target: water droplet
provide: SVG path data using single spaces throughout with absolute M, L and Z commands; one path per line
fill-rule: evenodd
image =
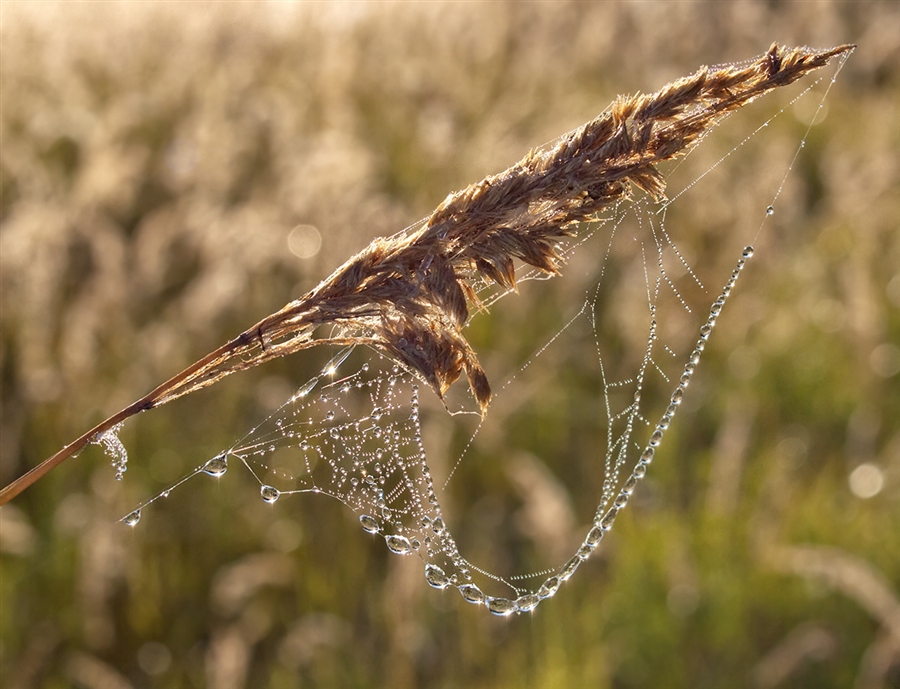
M 210 476 L 219 477 L 225 474 L 227 470 L 227 455 L 223 453 L 211 459 L 203 466 L 202 471 Z
M 273 503 L 277 501 L 280 496 L 280 491 L 272 486 L 266 485 L 262 485 L 260 490 L 260 494 L 263 500 L 268 503 Z
M 328 375 L 333 375 L 341 364 L 347 359 L 353 350 L 353 346 L 349 346 L 342 350 L 327 363 L 323 369 L 323 374 Z
M 385 411 L 380 407 L 374 407 L 370 415 L 371 418 L 376 421 L 380 419 Z
M 658 447 L 661 443 L 663 437 L 663 433 L 658 429 L 653 432 L 648 442 L 653 447 Z
M 302 398 L 309 394 L 315 387 L 319 381 L 318 377 L 314 377 L 309 381 L 299 388 L 294 395 L 294 399 Z
M 588 559 L 592 553 L 594 549 L 594 547 L 587 545 L 582 545 L 576 553 L 576 556 L 579 560 L 584 561 Z
M 639 480 L 645 476 L 646 472 L 646 464 L 639 464 L 633 469 L 632 476 Z
M 335 416 L 335 412 L 333 411 L 328 411 L 325 416 L 325 421 L 330 421 L 334 420 Z
M 655 450 L 651 447 L 647 447 L 643 452 L 640 458 L 640 460 L 644 465 L 649 464 L 653 461 Z
M 443 520 L 440 516 L 433 519 L 432 524 L 433 531 L 437 534 L 443 533 L 445 529 L 445 525 Z
M 766 209 L 766 216 L 770 216 L 774 214 L 774 207 L 770 205 Z
M 555 576 L 548 579 L 542 584 L 537 593 L 541 600 L 552 597 L 558 591 L 560 583 L 561 583 L 558 577 Z
M 623 487 L 623 491 L 618 495 L 613 504 L 616 508 L 620 509 L 624 507 L 627 503 L 629 499 L 629 493 L 625 492 Z
M 460 593 L 466 601 L 475 604 L 480 604 L 484 603 L 486 596 L 475 584 L 465 584 L 458 587 Z
M 514 601 L 504 598 L 487 598 L 487 607 L 492 614 L 498 616 L 507 616 L 517 611 L 517 607 Z
M 301 450 L 308 450 L 310 446 L 308 440 L 304 439 L 300 442 L 299 446 Z
M 515 601 L 517 609 L 521 612 L 528 612 L 534 610 L 542 599 L 536 594 L 527 594 L 520 597 Z
M 603 517 L 599 525 L 602 530 L 607 531 L 611 529 L 619 511 L 617 507 L 611 507 Z
M 748 246 L 743 250 L 742 255 L 744 259 L 748 259 L 754 255 L 754 250 L 753 246 Z
M 598 526 L 593 526 L 585 538 L 584 544 L 594 549 L 601 541 L 605 532 Z
M 429 563 L 425 568 L 425 578 L 429 585 L 438 589 L 445 589 L 450 583 L 450 579 L 440 567 Z
M 632 474 L 626 481 L 622 488 L 622 492 L 628 494 L 628 495 L 632 494 L 638 482 L 639 478 Z
M 367 533 L 374 534 L 379 532 L 380 528 L 379 522 L 374 517 L 367 515 L 362 515 L 358 518 L 362 527 Z
M 339 391 L 342 393 L 346 393 L 350 391 L 351 389 L 351 385 L 349 382 L 345 382 L 340 386 Z
M 339 428 L 335 427 L 334 427 L 329 430 L 330 436 L 334 439 L 336 439 L 340 438 L 340 432 Z
M 411 550 L 411 544 L 407 538 L 399 535 L 387 535 L 385 539 L 388 549 L 397 554 L 408 554 Z
M 683 401 L 684 391 L 681 387 L 676 388 L 672 395 L 671 400 L 672 405 L 679 405 Z
M 141 509 L 136 509 L 121 520 L 127 525 L 132 527 L 136 526 L 139 522 L 141 518 Z

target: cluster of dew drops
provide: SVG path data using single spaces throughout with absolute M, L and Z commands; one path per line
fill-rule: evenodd
M 450 574 L 434 563 L 425 562 L 425 580 L 431 587 L 442 590 L 455 587 L 466 602 L 485 606 L 490 613 L 501 616 L 531 612 L 543 601 L 555 595 L 559 589 L 591 555 L 613 525 L 619 513 L 627 504 L 638 483 L 643 479 L 683 399 L 687 387 L 700 361 L 703 351 L 725 303 L 747 261 L 754 253 L 752 246 L 747 246 L 721 293 L 711 306 L 707 320 L 700 328 L 699 336 L 669 401 L 631 473 L 622 486 L 610 507 L 604 502 L 598 507 L 591 526 L 577 552 L 535 591 L 522 594 L 515 599 L 489 596 L 471 581 L 471 575 L 462 558 L 454 558 L 458 571 Z M 407 537 L 393 533 L 383 534 L 382 523 L 370 514 L 360 514 L 359 521 L 362 529 L 369 534 L 382 534 L 389 551 L 400 556 L 421 551 Z M 119 479 L 124 471 L 127 455 L 114 430 L 97 438 L 111 456 Z M 228 452 L 223 452 L 209 460 L 196 471 L 218 478 L 224 475 L 228 467 Z M 423 524 L 439 537 L 450 538 L 442 517 L 432 517 L 423 517 Z M 261 484 L 260 495 L 266 503 L 275 503 L 282 493 L 273 486 Z M 136 526 L 142 517 L 140 507 L 120 520 L 128 526 Z M 309 390 L 302 389 L 296 394 L 306 394 L 318 380 L 314 379 L 307 384 Z M 768 216 L 775 212 L 770 205 L 765 211 Z M 169 492 L 165 491 L 158 497 L 164 497 Z
M 707 320 L 700 329 L 699 338 L 690 354 L 678 384 L 670 397 L 669 404 L 657 423 L 630 476 L 626 479 L 612 505 L 608 509 L 602 504 L 597 510 L 592 525 L 579 549 L 559 570 L 541 584 L 537 591 L 524 594 L 515 599 L 488 596 L 474 583 L 457 583 L 456 578 L 448 575 L 436 565 L 426 563 L 425 572 L 426 581 L 434 588 L 443 589 L 455 585 L 466 602 L 484 606 L 494 615 L 503 616 L 533 611 L 540 602 L 555 595 L 561 584 L 570 578 L 582 563 L 588 559 L 611 528 L 619 513 L 627 504 L 638 483 L 645 475 L 684 397 L 685 391 L 696 369 L 709 338 L 723 307 L 748 259 L 753 256 L 753 248 L 749 246 L 743 250 L 742 255 L 721 293 L 711 306 Z

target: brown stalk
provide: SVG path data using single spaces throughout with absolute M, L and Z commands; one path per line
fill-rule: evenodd
M 684 155 L 724 117 L 765 93 L 791 83 L 855 47 L 847 45 L 824 51 L 773 46 L 751 65 L 704 68 L 651 94 L 619 97 L 606 111 L 545 150 L 533 151 L 509 169 L 450 195 L 417 229 L 388 238 L 378 238 L 309 293 L 283 307 L 75 440 L 0 491 L 0 506 L 103 433 L 132 416 L 212 384 L 231 373 L 321 344 L 369 344 L 418 372 L 440 396 L 464 373 L 483 414 L 490 402 L 491 390 L 486 376 L 462 331 L 469 318 L 468 303 L 478 304 L 473 285 L 482 279 L 514 290 L 516 259 L 549 275 L 558 275 L 561 261 L 557 243 L 575 233 L 575 227 L 638 188 L 661 199 L 666 185 L 655 164 Z

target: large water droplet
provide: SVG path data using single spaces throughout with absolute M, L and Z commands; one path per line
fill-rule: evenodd
M 349 346 L 342 350 L 329 361 L 322 370 L 323 374 L 332 375 L 336 372 L 339 367 L 349 356 L 353 350 L 353 346 Z
M 429 585 L 435 588 L 440 589 L 446 588 L 450 584 L 450 579 L 440 567 L 429 563 L 425 568 L 425 578 Z
M 766 209 L 766 215 L 771 217 L 774 213 L 774 207 L 770 205 Z
M 604 531 L 598 526 L 594 526 L 588 533 L 585 539 L 584 544 L 594 549 L 601 541 L 604 535 Z
M 643 452 L 640 458 L 640 462 L 644 464 L 650 464 L 653 460 L 655 454 L 655 450 L 651 447 L 647 447 Z
M 408 554 L 412 548 L 409 540 L 405 537 L 398 535 L 387 535 L 385 539 L 388 549 L 397 554 Z
M 653 447 L 658 447 L 661 443 L 663 437 L 663 433 L 657 428 L 651 436 L 648 442 Z
M 619 510 L 615 507 L 611 507 L 603 517 L 599 525 L 604 531 L 608 531 L 612 526 L 617 516 Z
M 122 519 L 125 524 L 132 527 L 136 526 L 139 522 L 141 518 L 141 509 L 136 509 Z
M 444 532 L 445 528 L 446 528 L 443 519 L 440 517 L 436 517 L 432 522 L 432 526 L 433 530 L 436 534 L 440 534 Z
M 507 616 L 517 611 L 517 606 L 514 601 L 504 598 L 487 598 L 487 607 L 491 613 L 497 616 Z
M 557 576 L 557 577 L 561 582 L 568 580 L 577 569 L 583 561 L 582 558 L 577 555 L 571 558 L 561 569 Z
M 293 399 L 298 399 L 304 397 L 310 393 L 315 387 L 319 381 L 318 377 L 314 377 L 309 381 L 299 388 L 294 395 Z
M 268 503 L 274 503 L 279 499 L 280 495 L 280 491 L 272 486 L 266 485 L 262 485 L 260 490 L 260 494 L 263 500 Z
M 546 599 L 552 597 L 558 591 L 560 583 L 561 583 L 558 577 L 555 576 L 548 579 L 542 584 L 537 593 L 540 599 Z
M 227 470 L 227 455 L 223 453 L 211 459 L 203 466 L 202 471 L 210 476 L 219 477 L 225 474 Z
M 536 594 L 527 594 L 520 597 L 516 601 L 516 606 L 520 612 L 528 612 L 534 610 L 542 599 Z
M 458 587 L 460 593 L 466 601 L 475 604 L 482 604 L 485 600 L 485 595 L 475 584 L 465 584 Z
M 378 521 L 373 517 L 369 515 L 361 515 L 359 518 L 360 524 L 365 531 L 371 534 L 379 533 L 380 526 Z

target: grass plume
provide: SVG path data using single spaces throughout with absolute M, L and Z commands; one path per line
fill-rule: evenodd
M 666 185 L 655 165 L 684 155 L 724 117 L 763 94 L 793 82 L 854 48 L 847 45 L 824 51 L 774 46 L 752 63 L 702 69 L 651 94 L 620 97 L 598 117 L 566 135 L 546 150 L 534 151 L 508 169 L 452 194 L 423 222 L 407 232 L 374 241 L 313 290 L 269 316 L 97 426 L 0 491 L 1 506 L 96 437 L 132 416 L 212 384 L 233 372 L 248 369 L 272 359 L 323 344 L 365 344 L 378 348 L 420 374 L 440 397 L 464 373 L 483 413 L 491 399 L 490 384 L 463 332 L 471 304 L 478 305 L 474 287 L 483 280 L 510 290 L 516 287 L 514 268 L 516 259 L 552 276 L 560 272 L 559 242 L 574 235 L 578 223 L 590 219 L 637 188 L 662 199 Z

